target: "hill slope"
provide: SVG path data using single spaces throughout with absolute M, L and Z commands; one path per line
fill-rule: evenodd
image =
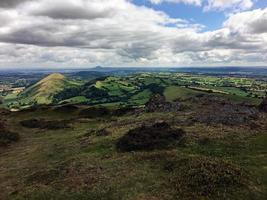
M 35 84 L 26 89 L 26 90 L 19 95 L 20 102 L 23 104 L 31 104 L 35 103 L 40 104 L 49 104 L 53 102 L 53 97 L 59 92 L 67 88 L 78 86 L 79 84 L 73 81 L 69 80 L 63 75 L 58 73 L 54 73 L 46 77 Z

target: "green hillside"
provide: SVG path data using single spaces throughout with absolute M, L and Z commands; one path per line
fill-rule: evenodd
M 18 97 L 20 104 L 24 105 L 31 104 L 50 104 L 53 102 L 53 98 L 56 94 L 65 89 L 68 88 L 79 86 L 79 83 L 76 82 L 68 79 L 64 76 L 63 75 L 58 73 L 54 73 L 46 77 L 35 84 L 31 86 L 21 93 Z
M 91 105 L 114 104 L 138 106 L 144 105 L 148 100 L 152 94 L 158 93 L 165 96 L 169 102 L 178 99 L 183 100 L 205 94 L 213 95 L 228 98 L 239 103 L 243 102 L 258 105 L 265 94 L 267 86 L 263 80 L 251 79 L 220 77 L 213 77 L 202 75 L 192 75 L 177 73 L 141 73 L 124 76 L 115 76 L 99 77 L 85 83 L 76 79 L 70 79 L 61 74 L 55 73 L 46 77 L 35 84 L 29 87 L 19 95 L 11 93 L 4 98 L 4 106 L 10 108 L 17 108 L 21 109 L 38 104 L 80 104 Z

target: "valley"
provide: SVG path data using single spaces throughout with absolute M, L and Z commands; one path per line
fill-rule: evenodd
M 248 76 L 217 75 L 161 71 L 162 72 L 137 72 L 120 75 L 115 73 L 111 75 L 91 73 L 80 77 L 75 73 L 57 73 L 47 74 L 35 81 L 18 94 L 7 93 L 2 95 L 3 100 L 0 110 L 0 189 L 0 199 L 66 199 L 115 200 L 119 199 L 140 200 L 153 199 L 157 200 L 220 199 L 253 199 L 264 200 L 267 194 L 267 104 L 266 99 L 267 83 L 265 78 L 261 76 L 246 77 Z
M 2 97 L 3 105 L 8 108 L 19 109 L 27 108 L 36 105 L 51 105 L 74 104 L 97 105 L 108 105 L 133 106 L 141 106 L 145 104 L 154 92 L 165 93 L 166 99 L 184 98 L 188 95 L 202 93 L 211 93 L 215 95 L 227 97 L 235 101 L 243 102 L 248 102 L 257 105 L 266 94 L 267 88 L 267 84 L 265 78 L 255 76 L 255 78 L 249 77 L 230 76 L 220 75 L 210 75 L 168 72 L 136 72 L 125 75 L 114 75 L 108 76 L 104 74 L 93 72 L 87 72 L 87 76 L 79 76 L 79 73 L 69 74 L 66 75 L 58 73 L 51 74 L 33 84 L 28 86 L 25 90 L 19 93 L 9 92 L 6 90 Z M 171 97 L 173 94 L 178 96 Z

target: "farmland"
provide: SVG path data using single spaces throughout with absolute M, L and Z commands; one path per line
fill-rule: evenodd
M 94 79 L 87 79 L 61 74 L 51 74 L 26 88 L 22 93 L 5 95 L 0 113 L 0 188 L 6 188 L 0 192 L 0 199 L 102 199 L 111 200 L 124 199 L 129 200 L 158 199 L 163 200 L 212 199 L 254 199 L 261 200 L 265 199 L 267 188 L 267 173 L 266 168 L 267 158 L 266 121 L 267 99 L 263 100 L 267 87 L 265 79 L 261 77 L 248 77 L 216 76 L 197 74 L 161 72 L 141 72 L 124 75 L 101 76 Z

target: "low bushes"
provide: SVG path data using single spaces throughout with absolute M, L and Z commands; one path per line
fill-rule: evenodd
M 53 130 L 60 129 L 69 128 L 69 121 L 67 120 L 62 120 L 48 121 L 40 119 L 28 119 L 30 120 L 25 120 L 20 122 L 22 126 L 26 127 L 27 128 L 32 128 L 49 129 Z
M 181 129 L 175 129 L 171 128 L 169 124 L 165 122 L 160 122 L 150 126 L 142 126 L 129 131 L 128 133 L 118 140 L 117 145 L 117 149 L 120 151 L 131 151 L 146 150 L 163 149 L 167 149 L 173 147 L 174 145 L 179 143 L 184 138 L 185 134 L 185 132 Z
M 165 167 L 170 175 L 170 180 L 171 184 L 181 197 L 182 198 L 189 197 L 193 199 L 201 199 L 205 197 L 209 197 L 212 199 L 220 197 L 224 197 L 232 193 L 236 192 L 239 188 L 248 186 L 248 176 L 246 172 L 238 166 L 234 164 L 225 161 L 221 159 L 205 157 L 201 156 L 202 157 L 191 157 L 169 162 Z
M 19 139 L 20 138 L 18 133 L 15 133 L 8 130 L 7 129 L 6 125 L 2 122 L 0 122 L 0 146 L 3 146 L 9 144 L 9 143 L 18 141 Z
M 80 111 L 79 115 L 82 117 L 89 118 L 105 117 L 109 116 L 110 112 L 107 108 L 101 107 L 91 107 Z

